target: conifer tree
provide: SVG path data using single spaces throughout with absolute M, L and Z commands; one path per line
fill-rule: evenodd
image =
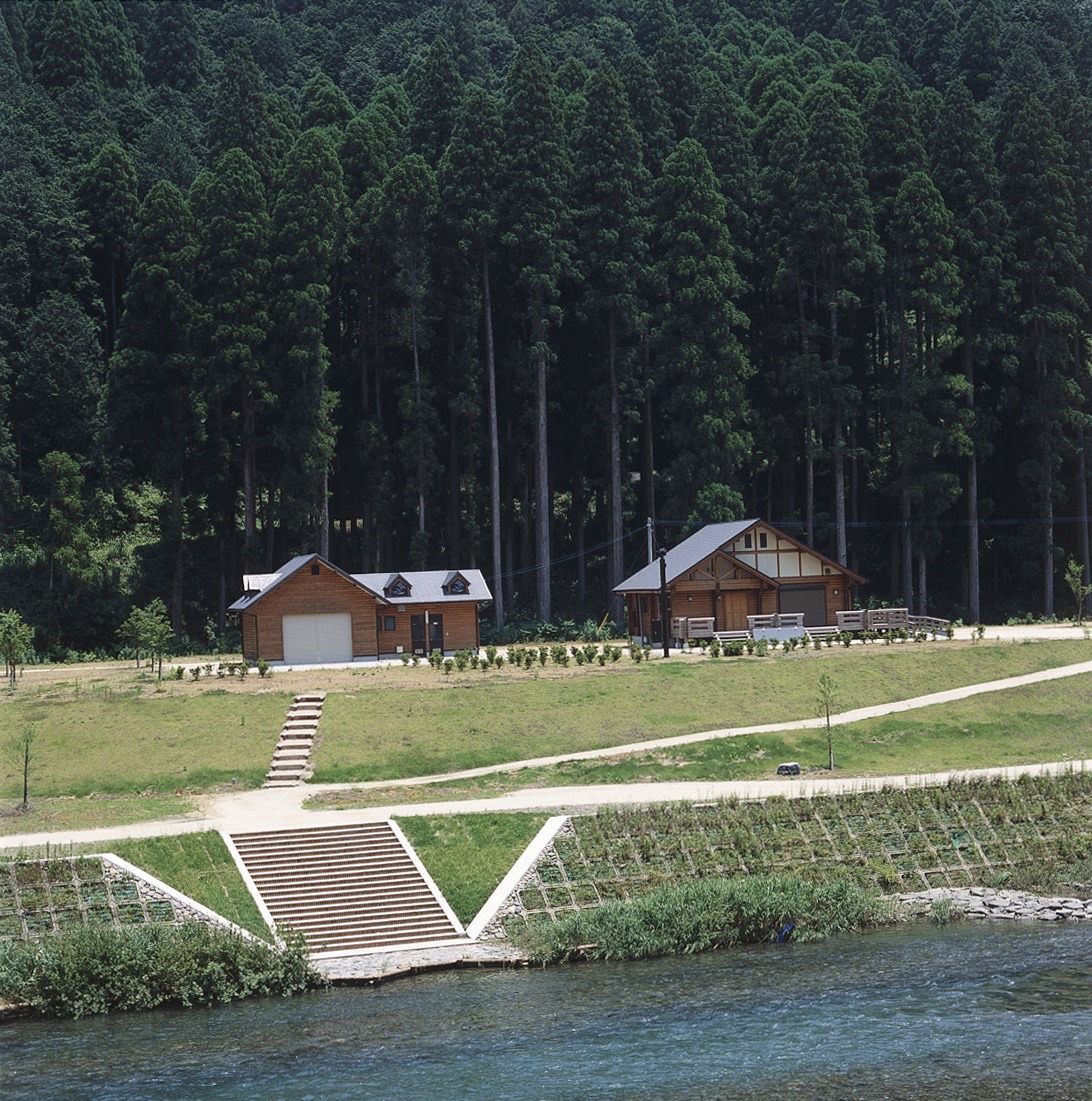
M 280 499 L 279 518 L 290 530 L 311 522 L 319 553 L 329 556 L 328 477 L 334 442 L 331 416 L 334 397 L 327 386 L 328 351 L 324 338 L 332 268 L 342 241 L 346 202 L 341 168 L 330 134 L 322 127 L 306 131 L 292 147 L 277 176 L 277 197 L 271 220 L 273 322 L 268 356 L 273 385 L 270 437 L 277 457 L 267 491 Z
M 664 439 L 671 457 L 667 467 L 668 501 L 674 515 L 685 515 L 692 521 L 733 518 L 730 514 L 709 515 L 708 503 L 716 501 L 730 513 L 741 510 L 740 473 L 751 444 L 744 384 L 752 370 L 737 334 L 748 324 L 736 305 L 742 291 L 725 225 L 725 206 L 705 152 L 697 141 L 685 138 L 665 163 L 663 175 L 655 184 L 654 251 L 659 298 L 655 345 L 661 410 L 666 419 Z
M 525 346 L 532 366 L 535 401 L 534 461 L 536 592 L 539 619 L 551 619 L 551 504 L 547 428 L 547 366 L 550 355 L 548 329 L 559 320 L 558 283 L 570 249 L 568 234 L 568 190 L 571 170 L 550 69 L 542 52 L 533 42 L 522 46 L 509 71 L 504 106 L 505 154 L 505 232 L 502 239 L 515 272 L 515 284 L 522 300 Z
M 270 400 L 263 354 L 271 324 L 269 311 L 270 225 L 265 193 L 257 168 L 244 151 L 234 147 L 220 159 L 214 171 L 203 172 L 194 183 L 190 200 L 196 223 L 198 246 L 195 289 L 198 306 L 199 349 L 209 375 L 208 397 L 219 464 L 221 539 L 234 538 L 234 491 L 241 482 L 244 514 L 244 539 L 248 558 L 256 553 L 257 457 L 262 416 Z
M 493 168 L 499 163 L 504 142 L 500 103 L 481 88 L 473 84 L 467 89 L 451 140 L 439 167 L 438 180 L 441 210 L 448 216 L 459 251 L 466 256 L 480 284 L 489 445 L 490 523 L 494 621 L 498 632 L 504 627 L 505 605 L 502 581 L 500 457 L 492 279 L 492 270 L 499 237 L 499 195 Z
M 131 160 L 122 147 L 116 143 L 110 143 L 102 148 L 86 169 L 80 190 L 81 205 L 87 214 L 92 236 L 93 256 L 105 304 L 106 328 L 105 350 L 108 356 L 112 353 L 119 323 L 121 294 L 124 287 L 133 224 L 138 206 L 136 173 Z
M 608 64 L 601 65 L 589 81 L 586 113 L 575 143 L 572 199 L 575 246 L 574 256 L 581 275 L 586 309 L 601 339 L 605 334 L 609 415 L 607 425 L 609 464 L 608 495 L 608 593 L 624 580 L 622 477 L 622 382 L 620 378 L 619 344 L 636 323 L 638 310 L 638 279 L 647 247 L 647 210 L 649 179 L 642 163 L 640 139 L 629 117 L 628 103 L 617 72 Z M 612 597 L 612 618 L 621 618 L 620 598 Z
M 169 515 L 163 529 L 171 563 L 171 623 L 176 636 L 181 632 L 186 579 L 186 543 L 192 529 L 187 522 L 186 497 L 193 489 L 204 438 L 204 398 L 201 372 L 197 369 L 194 288 L 196 245 L 193 218 L 183 195 L 172 183 L 157 183 L 142 203 L 136 220 L 132 270 L 125 296 L 125 307 L 116 350 L 109 364 L 106 395 L 107 431 L 113 450 L 130 464 L 133 476 L 149 480 L 169 493 Z

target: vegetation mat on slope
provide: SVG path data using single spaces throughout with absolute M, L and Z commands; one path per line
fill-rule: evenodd
M 631 900 L 661 887 L 739 875 L 782 875 L 814 880 L 846 880 L 860 887 L 890 891 L 979 885 L 1072 893 L 1092 881 L 1092 775 L 1082 773 L 984 782 L 955 782 L 936 788 L 895 789 L 790 801 L 777 797 L 761 803 L 725 802 L 602 808 L 598 815 L 573 818 L 574 833 L 560 837 L 537 864 L 538 883 L 521 889 L 520 902 L 530 925 L 609 902 Z
M 12 856 L 10 860 L 45 858 L 59 859 L 71 855 L 110 851 L 230 921 L 263 938 L 268 938 L 270 933 L 221 836 L 213 831 L 150 838 L 119 840 L 59 848 L 52 846 L 36 850 L 26 850 Z M 41 911 L 51 909 L 51 898 L 43 895 Z M 3 895 L 0 891 L 0 910 L 3 910 Z
M 545 815 L 513 813 L 507 814 L 458 815 L 433 818 L 419 817 L 398 819 L 398 823 L 443 895 L 464 925 L 473 919 L 546 821 Z
M 862 707 L 1089 660 L 1092 650 L 1086 643 L 959 644 L 947 642 L 922 647 L 874 646 L 722 660 L 702 658 L 581 669 L 559 676 L 514 671 L 502 678 L 470 672 L 432 678 L 437 690 L 404 692 L 363 688 L 357 694 L 328 694 L 324 707 L 320 745 L 315 749 L 315 782 L 356 782 L 435 774 L 714 729 L 808 718 L 816 714 L 816 682 L 823 671 L 834 677 L 844 707 Z
M 794 940 L 810 941 L 893 921 L 893 908 L 873 893 L 844 881 L 821 883 L 790 876 L 754 876 L 702 881 L 659 888 L 630 902 L 613 902 L 591 909 L 565 915 L 556 922 L 538 922 L 523 930 L 518 940 L 535 962 L 554 963 L 577 959 L 630 960 L 673 954 L 691 953 L 742 944 L 775 940 L 781 935 L 791 935 Z

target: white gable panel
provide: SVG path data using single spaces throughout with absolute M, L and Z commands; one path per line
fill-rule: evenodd
M 321 664 L 352 661 L 352 632 L 351 613 L 344 613 L 303 615 L 285 615 L 282 620 L 284 658 L 285 664 Z
M 813 555 L 807 554 L 801 554 L 801 573 L 805 576 L 823 576 L 823 566 L 821 561 Z

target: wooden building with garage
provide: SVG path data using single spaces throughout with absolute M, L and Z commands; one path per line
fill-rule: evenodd
M 428 571 L 351 575 L 315 553 L 294 557 L 274 573 L 243 577 L 244 595 L 228 608 L 240 615 L 243 655 L 246 660 L 290 664 L 329 664 L 415 652 L 424 656 L 432 650 L 478 649 L 479 643 L 478 606 L 493 599 L 482 575 L 478 570 Z
M 822 626 L 835 623 L 837 612 L 852 609 L 852 587 L 865 579 L 758 518 L 707 525 L 666 553 L 666 578 L 670 617 L 712 618 L 715 632 L 748 631 L 748 616 L 802 612 L 805 626 Z M 662 641 L 659 602 L 661 583 L 660 562 L 658 558 L 618 585 L 614 591 L 625 595 L 628 631 L 631 637 L 651 643 Z

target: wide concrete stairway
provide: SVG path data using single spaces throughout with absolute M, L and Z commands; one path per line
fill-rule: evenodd
M 301 783 L 312 771 L 310 758 L 321 715 L 325 692 L 296 695 L 290 705 L 263 787 L 288 787 Z
M 277 927 L 289 926 L 302 933 L 311 953 L 378 949 L 457 940 L 464 936 L 411 857 L 389 822 L 233 834 L 231 839 Z

